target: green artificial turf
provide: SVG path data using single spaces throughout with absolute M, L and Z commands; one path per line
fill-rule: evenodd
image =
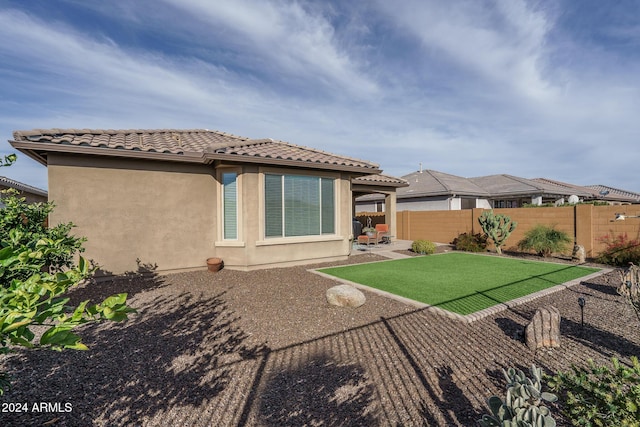
M 344 279 L 464 315 L 472 313 L 496 305 L 599 271 L 599 269 L 577 266 L 462 253 L 445 254 L 402 259 L 390 261 L 321 269 L 317 271 Z

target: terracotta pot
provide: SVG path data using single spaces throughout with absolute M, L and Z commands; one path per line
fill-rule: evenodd
M 224 264 L 223 260 L 221 258 L 213 257 L 207 259 L 207 266 L 209 271 L 212 272 L 217 272 L 223 268 Z

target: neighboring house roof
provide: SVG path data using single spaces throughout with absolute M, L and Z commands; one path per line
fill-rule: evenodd
M 589 185 L 585 187 L 593 190 L 597 192 L 600 197 L 607 199 L 612 198 L 612 197 L 625 199 L 625 201 L 640 203 L 640 194 L 633 192 L 602 185 Z
M 453 196 L 490 197 L 487 192 L 466 178 L 431 170 L 418 171 L 404 176 L 401 179 L 408 183 L 404 188 L 398 188 L 396 194 L 398 199 L 440 196 Z M 373 194 L 364 196 L 357 198 L 360 201 L 381 199 L 380 195 Z
M 400 187 L 406 187 L 410 185 L 405 179 L 393 177 L 388 175 L 378 174 L 369 175 L 357 177 L 352 179 L 352 183 L 357 184 L 373 184 L 381 186 Z
M 398 195 L 407 198 L 440 195 L 452 195 L 463 196 L 486 197 L 489 195 L 487 191 L 466 178 L 432 170 L 419 171 L 403 176 L 409 183 L 410 187 L 398 191 Z
M 47 191 L 25 184 L 3 176 L 0 176 L 0 187 L 13 188 L 17 190 L 25 193 L 29 193 L 46 198 L 48 197 Z
M 408 186 L 397 190 L 397 198 L 402 199 L 440 196 L 471 197 L 496 199 L 512 197 L 528 197 L 536 195 L 551 197 L 567 197 L 573 195 L 589 200 L 597 199 L 607 201 L 630 202 L 640 203 L 640 194 L 600 185 L 592 186 L 581 186 L 544 178 L 527 179 L 506 174 L 499 174 L 470 178 L 466 178 L 432 170 L 416 171 L 401 178 L 408 182 Z M 367 201 L 380 199 L 380 195 L 371 194 L 359 197 L 357 201 Z M 610 192 L 603 196 L 604 191 Z
M 557 186 L 561 188 L 565 191 L 578 196 L 586 197 L 591 198 L 595 198 L 599 196 L 598 192 L 587 187 L 577 185 L 555 180 L 550 179 L 546 178 L 535 178 L 531 180 L 533 181 L 540 182 L 548 185 Z
M 493 198 L 502 197 L 529 196 L 533 194 L 542 195 L 552 195 L 567 196 L 573 194 L 580 197 L 586 197 L 591 196 L 591 193 L 584 190 L 580 191 L 577 189 L 569 189 L 556 184 L 518 177 L 506 174 L 499 174 L 470 178 L 470 180 L 486 190 Z
M 234 161 L 336 170 L 343 170 L 368 174 L 380 172 L 378 164 L 272 139 L 253 139 L 205 129 L 185 130 L 164 129 L 158 130 L 135 130 L 41 129 L 24 131 L 15 131 L 10 145 L 45 165 L 47 165 L 47 152 L 57 152 L 141 158 L 184 162 L 211 163 L 217 160 Z

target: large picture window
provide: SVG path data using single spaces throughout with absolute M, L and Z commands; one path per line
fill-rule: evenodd
M 299 175 L 265 174 L 265 237 L 280 237 L 309 236 L 335 233 L 335 210 L 334 179 L 322 177 Z

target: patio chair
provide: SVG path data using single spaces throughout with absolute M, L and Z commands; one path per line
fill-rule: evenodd
M 390 243 L 391 241 L 391 237 L 389 229 L 389 226 L 386 224 L 378 224 L 375 226 L 376 232 L 376 242 L 379 243 Z

